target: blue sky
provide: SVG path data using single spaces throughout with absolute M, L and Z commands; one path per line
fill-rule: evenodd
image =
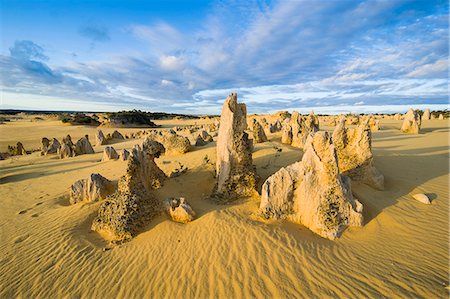
M 349 1 L 226 1 L 11 1 L 1 0 L 1 50 L 0 54 L 1 90 L 1 108 L 107 111 L 134 109 L 198 114 L 219 112 L 224 99 L 232 91 L 236 91 L 251 113 L 262 113 L 283 110 L 313 111 L 327 113 L 358 112 L 404 112 L 410 107 L 448 108 L 448 45 L 449 9 L 447 1 Z

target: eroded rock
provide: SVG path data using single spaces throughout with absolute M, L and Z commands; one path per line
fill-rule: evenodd
M 24 147 L 22 143 L 21 142 L 17 142 L 16 146 L 9 146 L 8 144 L 8 152 L 10 156 L 25 155 L 27 155 L 27 152 Z
M 71 186 L 70 191 L 70 204 L 74 204 L 82 201 L 89 202 L 93 202 L 105 199 L 108 196 L 114 192 L 116 188 L 116 184 L 97 173 L 95 173 L 90 175 L 87 179 L 82 179 L 77 181 Z
M 107 142 L 105 137 L 102 131 L 100 130 L 98 130 L 95 135 L 96 145 L 97 146 L 105 145 Z
M 142 227 L 162 211 L 162 203 L 156 199 L 153 193 L 154 190 L 160 187 L 165 177 L 164 173 L 156 164 L 154 159 L 164 152 L 164 148 L 162 144 L 147 138 L 143 141 L 142 149 L 138 144 L 132 148 L 130 157 L 128 161 L 126 174 L 120 178 L 118 185 L 118 190 L 113 194 L 102 204 L 92 225 L 92 230 L 99 232 L 115 242 L 121 242 L 129 240 L 139 232 Z
M 384 190 L 384 176 L 373 166 L 372 139 L 370 129 L 367 124 L 361 124 L 352 129 L 346 129 L 344 119 L 341 119 L 333 132 L 332 139 L 334 145 L 337 153 L 339 165 L 339 169 L 342 174 L 348 176 L 353 180 L 363 182 L 376 189 L 380 190 Z
M 431 114 L 430 109 L 426 109 L 423 114 L 422 116 L 422 120 L 430 120 L 431 116 Z
M 252 128 L 253 136 L 253 142 L 258 143 L 262 143 L 267 141 L 268 140 L 263 127 L 256 119 L 253 119 L 253 124 Z
M 119 160 L 125 161 L 129 159 L 130 153 L 128 150 L 124 149 L 123 148 L 120 152 L 119 156 Z
M 106 146 L 104 149 L 102 159 L 102 161 L 116 160 L 119 159 L 119 156 L 116 150 L 111 146 Z
M 79 139 L 76 143 L 74 149 L 75 155 L 92 154 L 94 153 L 94 151 L 90 142 L 88 138 L 88 135 L 86 135 L 86 136 Z
M 166 150 L 166 153 L 175 154 L 183 154 L 191 150 L 191 144 L 188 138 L 177 134 L 174 130 L 166 131 L 158 131 L 154 130 L 149 134 L 149 138 L 158 142 L 162 144 Z
M 185 199 L 186 198 L 181 197 L 179 198 L 170 198 L 165 201 L 165 209 L 167 213 L 171 218 L 173 221 L 181 223 L 187 223 L 193 221 L 195 218 L 195 213 L 192 208 Z
M 227 98 L 223 106 L 220 121 L 219 133 L 217 143 L 216 184 L 213 193 L 212 198 L 220 202 L 227 202 L 232 201 L 240 197 L 250 196 L 255 194 L 256 174 L 255 169 L 252 164 L 252 142 L 245 131 L 247 126 L 246 117 L 246 105 L 242 103 L 237 103 L 237 93 L 232 93 Z
M 420 117 L 418 113 L 412 109 L 410 109 L 405 115 L 403 123 L 401 129 L 402 132 L 407 133 L 415 134 L 419 134 L 420 131 L 421 121 Z
M 119 131 L 115 130 L 111 135 L 111 138 L 114 139 L 124 140 L 125 139 L 124 137 Z
M 293 222 L 300 223 L 322 237 L 333 240 L 339 236 L 346 226 L 362 226 L 362 205 L 352 197 L 350 181 L 347 177 L 341 175 L 339 171 L 336 151 L 327 132 L 313 133 L 308 137 L 304 148 L 305 152 L 301 161 L 282 169 L 267 179 L 263 186 L 260 208 L 262 215 L 266 218 L 285 218 Z
M 431 204 L 431 202 L 428 196 L 422 193 L 418 193 L 420 194 L 414 194 L 412 197 L 418 201 L 425 204 Z

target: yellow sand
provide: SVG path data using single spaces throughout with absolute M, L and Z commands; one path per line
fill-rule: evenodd
M 334 297 L 446 298 L 448 294 L 449 154 L 449 121 L 425 121 L 421 135 L 406 135 L 399 132 L 401 121 L 382 120 L 383 131 L 374 133 L 375 166 L 385 175 L 386 191 L 376 191 L 363 185 L 353 184 L 353 189 L 364 206 L 365 225 L 361 228 L 349 228 L 337 241 L 327 241 L 298 225 L 280 222 L 263 223 L 252 220 L 250 216 L 258 207 L 258 198 L 243 200 L 227 206 L 216 205 L 205 199 L 214 185 L 214 167 L 203 163 L 206 154 L 215 163 L 214 143 L 180 156 L 163 156 L 158 159 L 159 167 L 168 172 L 182 163 L 190 169 L 185 175 L 167 181 L 156 195 L 161 199 L 171 196 L 185 196 L 197 213 L 198 219 L 186 225 L 171 222 L 166 215 L 159 216 L 145 230 L 129 243 L 104 251 L 107 244 L 97 233 L 89 231 L 99 203 L 68 205 L 68 188 L 76 180 L 97 172 L 111 179 L 118 179 L 125 170 L 126 162 L 110 161 L 100 163 L 102 147 L 95 148 L 97 153 L 61 160 L 53 156 L 40 157 L 37 152 L 28 156 L 0 161 L 0 297 L 30 297 L 141 298 L 165 298 Z M 0 125 L 0 144 L 2 152 L 6 145 L 21 141 L 26 148 L 38 148 L 41 137 L 63 137 L 69 132 L 75 140 L 88 133 L 93 138 L 94 128 L 64 126 L 54 121 L 29 122 L 23 121 Z M 269 136 L 270 142 L 256 145 L 253 158 L 262 181 L 280 168 L 300 159 L 303 151 L 279 144 L 280 136 L 278 132 Z M 416 193 L 428 193 L 433 200 L 431 205 L 421 204 L 410 197 Z M 140 139 L 113 144 L 116 149 L 130 148 Z M 187 123 L 182 121 L 159 122 L 166 127 Z M 275 146 L 283 149 L 278 156 Z M 131 129 L 118 129 L 123 133 Z

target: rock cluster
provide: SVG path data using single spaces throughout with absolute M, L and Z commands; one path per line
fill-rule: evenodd
M 13 156 L 22 155 L 27 155 L 27 153 L 22 143 L 21 142 L 17 142 L 16 146 L 9 146 L 8 144 L 8 151 L 9 155 Z
M 155 141 L 146 138 L 143 143 L 142 149 L 138 144 L 133 147 L 128 161 L 126 174 L 120 178 L 118 185 L 118 190 L 113 194 L 102 204 L 92 225 L 92 230 L 105 233 L 115 242 L 121 242 L 131 239 L 142 227 L 162 210 L 162 203 L 157 200 L 153 194 L 153 190 L 160 187 L 165 177 L 164 173 L 156 164 L 154 159 L 160 156 L 165 151 L 163 145 Z
M 74 144 L 71 139 L 71 135 L 67 135 L 63 140 L 62 143 L 58 149 L 58 154 L 60 158 L 74 157 L 74 156 L 86 154 L 92 154 L 95 152 L 94 151 L 90 142 L 87 134 L 86 136 L 81 138 Z
M 188 138 L 177 134 L 174 130 L 164 131 L 160 131 L 152 130 L 148 136 L 149 138 L 162 144 L 166 148 L 166 153 L 177 154 L 183 154 L 191 150 L 191 144 Z
M 369 116 L 364 116 L 364 117 L 360 119 L 360 124 L 363 124 L 368 126 L 372 132 L 375 132 L 380 130 L 379 120 L 375 119 L 376 118 L 372 115 L 367 115 Z
M 341 119 L 333 132 L 332 141 L 336 149 L 339 163 L 339 169 L 341 173 L 349 177 L 353 180 L 363 182 L 376 189 L 380 190 L 384 190 L 384 176 L 373 166 L 373 156 L 371 142 L 371 131 L 367 124 L 361 124 L 352 129 L 346 129 L 344 119 Z
M 57 139 L 55 138 L 52 139 L 52 141 L 44 137 L 42 140 L 41 155 L 54 154 L 56 154 L 58 151 L 61 145 Z
M 421 125 L 421 121 L 420 116 L 417 112 L 412 109 L 410 109 L 405 115 L 403 123 L 401 129 L 402 132 L 406 133 L 419 134 Z
M 263 127 L 256 119 L 253 119 L 253 124 L 252 128 L 253 136 L 253 142 L 256 143 L 262 143 L 267 141 L 268 140 Z
M 280 120 L 278 120 L 274 123 L 270 124 L 269 128 L 269 132 L 272 133 L 278 132 L 281 131 L 282 127 L 282 124 Z
M 75 156 L 74 145 L 71 139 L 71 137 L 72 136 L 68 135 L 64 138 L 63 137 L 62 143 L 58 151 L 58 155 L 61 159 Z
M 171 218 L 173 221 L 181 223 L 187 223 L 192 221 L 195 217 L 195 213 L 192 208 L 185 199 L 186 198 L 181 197 L 179 198 L 170 198 L 165 201 L 165 209 L 167 213 Z
M 93 202 L 105 199 L 108 196 L 114 192 L 116 188 L 116 184 L 97 173 L 95 173 L 90 175 L 87 179 L 82 179 L 77 181 L 71 186 L 70 191 L 70 204 L 75 204 L 82 201 L 89 202 Z
M 319 131 L 319 121 L 312 111 L 307 117 L 303 118 L 298 112 L 294 111 L 291 116 L 290 120 L 284 122 L 282 130 L 282 137 L 281 139 L 282 143 L 293 145 L 291 146 L 302 148 L 309 134 Z
M 285 218 L 293 222 L 302 224 L 317 234 L 325 238 L 336 239 L 347 226 L 361 226 L 363 221 L 362 206 L 352 195 L 351 190 L 350 179 L 340 174 L 338 166 L 336 151 L 330 137 L 327 132 L 318 132 L 308 137 L 304 147 L 305 152 L 301 161 L 282 169 L 267 179 L 263 186 L 260 207 L 261 214 L 266 218 Z
M 246 105 L 242 103 L 237 103 L 237 93 L 231 93 L 226 99 L 222 109 L 217 145 L 216 178 L 216 184 L 214 188 L 212 198 L 219 202 L 227 202 L 232 201 L 240 197 L 250 196 L 255 194 L 256 172 L 252 164 L 252 142 L 245 131 L 247 127 L 246 116 Z

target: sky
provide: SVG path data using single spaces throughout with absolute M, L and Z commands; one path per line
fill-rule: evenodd
M 111 111 L 135 109 L 193 114 L 219 114 L 227 94 L 237 91 L 239 101 L 246 102 L 248 113 L 269 113 L 281 110 L 306 112 L 313 110 L 317 113 L 404 112 L 411 108 L 449 109 L 448 65 L 449 43 L 449 1 L 428 0 L 418 1 L 388 0 L 353 1 L 349 0 L 219 1 L 135 1 L 82 1 L 0 0 L 0 28 L 1 38 L 0 61 L 1 86 L 0 109 Z

